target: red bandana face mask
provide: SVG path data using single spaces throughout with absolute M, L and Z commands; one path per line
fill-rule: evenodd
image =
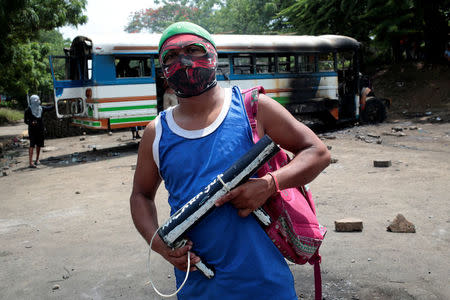
M 211 43 L 204 39 L 198 36 L 189 34 L 174 35 L 166 41 L 161 48 L 160 53 L 160 60 L 163 70 L 164 75 L 168 81 L 168 85 L 172 88 L 178 97 L 186 98 L 199 95 L 212 88 L 217 84 L 215 74 L 217 67 L 217 52 Z M 194 56 L 187 54 L 179 54 L 175 59 L 168 64 L 163 63 L 165 55 L 171 50 L 179 50 L 190 45 L 194 45 L 199 46 L 205 50 L 205 54 L 201 56 Z

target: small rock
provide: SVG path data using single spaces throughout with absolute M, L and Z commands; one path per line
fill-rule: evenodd
M 47 146 L 49 147 L 44 147 L 42 151 L 45 152 L 51 152 L 57 150 L 57 148 L 52 146 Z
M 355 263 L 356 261 L 357 260 L 353 259 L 352 258 L 351 263 Z
M 398 126 L 394 127 L 392 129 L 393 132 L 399 132 L 403 131 L 403 128 Z
M 372 261 L 372 259 L 370 258 L 368 258 L 368 261 Z
M 333 164 L 338 162 L 338 159 L 334 158 L 331 158 L 330 163 Z
M 323 135 L 321 136 L 325 139 L 336 139 L 336 136 L 334 135 L 330 135 L 326 134 L 328 135 Z
M 69 278 L 69 275 L 64 275 L 61 277 L 65 280 Z
M 82 194 L 78 191 L 76 191 L 75 194 Z
M 113 133 L 111 131 L 107 134 L 110 136 L 112 136 Z
M 81 138 L 78 140 L 83 141 L 85 140 L 85 137 L 79 137 Z
M 168 275 L 169 280 L 171 277 L 171 275 Z
M 407 220 L 402 214 L 398 214 L 394 219 L 391 224 L 387 227 L 387 231 L 399 233 L 415 233 L 416 231 L 415 229 L 415 225 Z
M 60 289 L 60 286 L 57 284 L 55 284 L 52 288 L 52 290 L 56 290 Z
M 373 162 L 373 166 L 379 168 L 383 168 L 390 167 L 392 164 L 390 160 L 385 160 L 387 161 L 381 160 L 374 160 Z
M 401 137 L 407 135 L 403 132 L 384 132 L 381 134 L 391 136 Z

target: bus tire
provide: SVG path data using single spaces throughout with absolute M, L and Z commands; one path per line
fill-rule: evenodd
M 366 102 L 365 108 L 364 109 L 361 114 L 361 118 L 362 122 L 370 124 L 374 124 L 383 122 L 387 117 L 387 113 L 386 108 L 382 101 L 376 98 L 373 98 Z

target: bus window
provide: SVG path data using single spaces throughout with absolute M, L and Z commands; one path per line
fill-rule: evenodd
M 334 71 L 334 63 L 333 54 L 331 53 L 321 53 L 319 54 L 318 55 L 318 66 L 319 72 L 325 72 Z
M 295 56 L 293 55 L 278 55 L 278 72 L 281 73 L 294 73 L 296 72 L 295 67 Z
M 88 58 L 87 63 L 87 78 L 88 80 L 92 79 L 92 58 Z
M 218 61 L 218 65 L 217 74 L 220 75 L 228 76 L 230 74 L 230 70 L 229 57 L 225 55 L 226 56 L 219 55 Z
M 159 58 L 155 57 L 153 60 L 154 62 L 155 68 L 161 68 L 159 61 Z
M 115 61 L 116 73 L 116 78 L 135 77 L 151 77 L 151 61 L 149 57 L 139 57 L 141 58 L 133 57 L 116 57 Z
M 299 55 L 298 58 L 298 65 L 299 71 L 300 73 L 313 72 L 315 71 L 315 60 L 314 55 L 310 55 L 304 54 L 306 55 Z
M 351 69 L 352 66 L 353 52 L 338 52 L 337 55 L 337 66 L 338 70 L 346 70 Z
M 265 74 L 274 73 L 275 71 L 275 62 L 274 64 L 275 59 L 274 55 L 257 55 L 256 58 L 256 73 L 259 74 Z
M 52 56 L 51 61 L 55 79 L 57 81 L 66 80 L 70 80 L 69 71 L 70 66 L 68 57 L 56 56 Z
M 253 69 L 252 58 L 249 54 L 237 54 L 239 55 L 233 57 L 233 60 L 234 74 L 252 74 L 254 73 Z

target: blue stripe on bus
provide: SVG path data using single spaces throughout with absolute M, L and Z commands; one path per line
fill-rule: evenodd
M 120 78 L 120 79 L 109 81 L 95 81 L 67 80 L 55 81 L 54 84 L 55 89 L 60 88 L 67 88 L 86 87 L 91 86 L 114 85 L 119 85 L 142 84 L 155 84 L 155 78 Z M 236 80 L 263 79 L 292 78 L 331 77 L 338 75 L 334 72 L 322 72 L 320 73 L 290 74 L 230 74 L 227 79 L 222 75 L 217 75 L 217 81 Z
M 153 55 L 158 55 L 160 54 L 156 51 L 150 50 L 145 50 L 138 52 L 124 52 L 125 50 L 124 51 L 118 52 L 111 52 L 111 54 L 108 53 L 107 55 L 116 55 L 121 56 L 134 55 L 138 55 L 144 57 L 144 56 Z M 99 55 L 101 54 L 96 54 Z
M 122 85 L 141 84 L 153 84 L 155 83 L 155 79 L 151 77 L 147 77 L 145 78 L 120 78 L 116 80 L 101 81 L 99 80 L 95 81 L 94 85 Z
M 55 80 L 54 83 L 54 87 L 57 88 L 72 88 L 79 87 L 92 86 L 92 81 L 74 80 L 58 80 L 60 81 Z
M 88 87 L 96 86 L 115 85 L 120 85 L 143 84 L 154 84 L 155 80 L 152 78 L 143 78 L 135 79 L 137 78 L 128 79 L 122 78 L 115 81 L 73 81 L 67 80 L 59 81 L 55 81 L 54 84 L 55 89 L 64 88 Z
M 307 78 L 334 77 L 338 76 L 336 72 L 316 72 L 312 73 L 290 73 L 282 74 L 278 73 L 274 74 L 231 74 L 227 75 L 228 80 L 238 80 L 261 79 L 266 79 L 289 78 Z M 222 81 L 226 81 L 225 76 L 221 75 L 217 75 L 217 80 Z

